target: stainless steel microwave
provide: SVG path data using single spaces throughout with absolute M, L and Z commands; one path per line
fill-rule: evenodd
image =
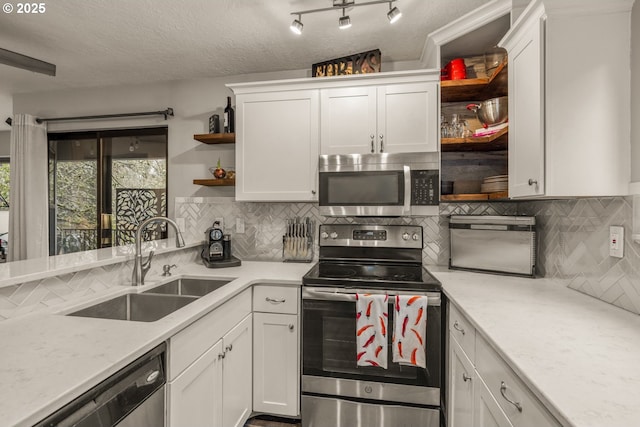
M 328 216 L 427 216 L 439 214 L 439 152 L 426 152 L 424 153 L 393 153 L 341 155 L 321 155 L 319 162 L 319 210 L 321 215 Z

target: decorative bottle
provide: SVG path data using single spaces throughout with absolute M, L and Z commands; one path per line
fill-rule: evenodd
M 224 111 L 224 133 L 231 133 L 235 132 L 235 119 L 234 110 L 231 105 L 231 97 L 227 97 L 227 105 Z

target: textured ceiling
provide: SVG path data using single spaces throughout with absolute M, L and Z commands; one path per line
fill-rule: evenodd
M 348 12 L 354 25 L 349 30 L 338 30 L 337 23 L 340 13 L 333 11 L 303 15 L 304 31 L 301 36 L 294 35 L 288 28 L 293 18 L 291 12 L 332 6 L 332 0 L 56 0 L 46 3 L 46 13 L 26 15 L 0 13 L 0 47 L 56 64 L 58 76 L 50 77 L 0 64 L 0 93 L 21 93 L 64 88 L 128 84 L 154 81 L 214 77 L 283 70 L 310 69 L 313 63 L 376 48 L 381 49 L 383 62 L 419 60 L 428 34 L 451 21 L 488 2 L 488 0 L 398 0 L 395 4 L 403 13 L 402 19 L 392 26 L 386 18 L 387 4 L 351 8 Z

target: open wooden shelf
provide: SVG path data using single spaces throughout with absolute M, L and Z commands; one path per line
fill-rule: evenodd
M 235 143 L 235 133 L 212 133 L 208 134 L 195 134 L 193 137 L 194 139 L 206 144 L 228 144 Z
M 508 194 L 507 190 L 502 192 L 487 193 L 467 194 L 455 194 L 441 195 L 440 198 L 441 201 L 475 201 L 498 200 L 508 200 Z
M 232 179 L 195 179 L 193 180 L 193 184 L 197 185 L 208 186 L 235 186 L 235 178 L 230 178 Z
M 457 138 L 441 138 L 441 151 L 489 151 L 506 150 L 508 147 L 508 127 L 505 127 L 496 133 L 488 136 L 479 137 Z
M 443 80 L 440 85 L 441 89 L 441 102 L 459 102 L 473 100 L 483 100 L 508 95 L 508 89 L 507 60 L 505 59 L 496 69 L 491 77 L 454 80 Z

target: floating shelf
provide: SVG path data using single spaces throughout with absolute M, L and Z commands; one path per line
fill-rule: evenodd
M 506 150 L 508 147 L 508 127 L 505 127 L 496 133 L 488 136 L 479 137 L 457 138 L 441 138 L 441 151 L 445 152 L 450 151 L 489 151 Z
M 193 180 L 193 184 L 197 185 L 208 186 L 235 186 L 235 178 L 230 178 L 232 179 L 195 179 Z
M 459 102 L 473 100 L 481 100 L 508 95 L 508 89 L 507 60 L 505 59 L 496 69 L 491 77 L 454 80 L 444 80 L 440 82 L 441 92 L 441 102 Z
M 441 201 L 475 201 L 498 200 L 508 200 L 508 194 L 507 190 L 502 192 L 488 193 L 466 194 L 455 194 L 441 195 L 440 197 Z
M 208 134 L 195 134 L 193 137 L 194 139 L 206 144 L 231 144 L 235 143 L 235 133 L 212 133 Z

